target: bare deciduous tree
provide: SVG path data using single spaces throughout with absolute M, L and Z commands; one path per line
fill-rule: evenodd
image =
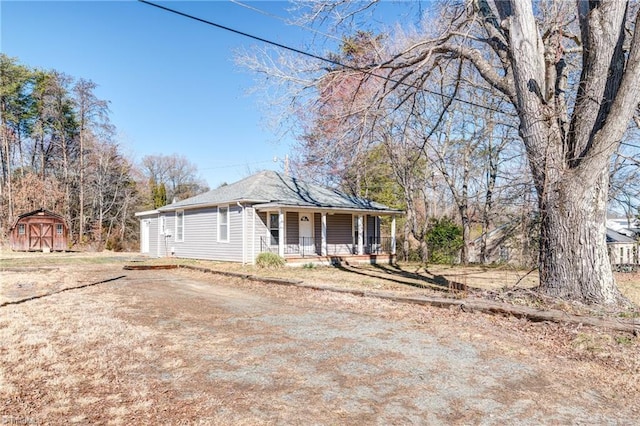
M 186 157 L 177 154 L 167 155 L 158 154 L 144 156 L 141 161 L 141 167 L 147 182 L 152 181 L 159 185 L 163 184 L 166 188 L 166 200 L 171 203 L 173 199 L 180 200 L 199 194 L 208 190 L 208 184 L 198 177 L 197 166 L 189 161 Z
M 461 62 L 468 64 L 500 95 L 510 102 L 518 120 L 520 137 L 525 147 L 531 174 L 537 192 L 540 217 L 540 290 L 549 295 L 590 303 L 612 304 L 624 301 L 615 283 L 609 262 L 605 241 L 605 229 L 610 163 L 637 108 L 640 95 L 640 31 L 635 31 L 640 21 L 639 12 L 626 2 L 613 1 L 541 2 L 534 7 L 532 2 L 519 0 L 503 1 L 479 0 L 465 3 L 445 3 L 441 13 L 421 35 L 388 56 L 387 60 L 367 67 L 362 72 L 375 73 L 385 79 L 376 96 L 380 103 L 393 98 L 405 104 L 415 98 L 414 94 L 428 87 L 433 71 L 443 64 Z M 311 15 L 316 20 L 334 16 L 342 23 L 349 21 L 369 4 L 318 1 L 311 4 Z

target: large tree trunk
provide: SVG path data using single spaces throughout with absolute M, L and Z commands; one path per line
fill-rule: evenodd
M 619 303 L 624 299 L 616 286 L 606 247 L 606 216 L 607 194 L 609 176 L 607 171 L 600 174 L 596 185 L 586 187 L 580 178 L 566 177 L 552 189 L 540 195 L 540 208 L 542 216 L 540 250 L 540 290 L 545 294 L 566 299 L 580 300 L 587 303 Z
M 605 224 L 610 160 L 630 120 L 640 94 L 640 32 L 636 31 L 629 54 L 625 55 L 622 49 L 626 8 L 625 2 L 578 2 L 583 52 L 582 72 L 571 119 L 565 116 L 564 79 L 560 72 L 555 78 L 547 78 L 561 68 L 545 61 L 545 48 L 530 2 L 512 0 L 496 4 L 508 29 L 516 108 L 520 118 L 520 133 L 524 141 L 538 195 L 541 215 L 540 288 L 546 294 L 587 303 L 613 304 L 624 300 L 615 284 L 607 253 Z M 570 132 L 566 127 L 570 120 Z M 639 14 L 635 24 L 640 23 Z

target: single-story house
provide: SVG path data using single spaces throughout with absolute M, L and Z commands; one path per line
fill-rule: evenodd
M 303 262 L 332 263 L 346 259 L 371 262 L 392 261 L 396 253 L 395 220 L 403 212 L 369 200 L 348 195 L 333 189 L 310 183 L 272 171 L 263 171 L 239 181 L 181 201 L 153 210 L 135 213 L 140 220 L 140 253 L 155 257 L 172 256 L 186 258 L 253 263 L 259 253 L 268 251 L 277 253 L 291 264 Z M 381 218 L 387 216 L 391 221 L 391 228 L 387 235 L 381 235 Z
M 40 209 L 19 215 L 10 229 L 10 246 L 12 250 L 21 251 L 41 251 L 45 252 L 54 251 L 64 251 L 68 249 L 68 225 L 63 217 L 50 211 L 43 209 Z
M 611 263 L 614 268 L 619 269 L 626 266 L 637 266 L 639 263 L 639 252 L 640 246 L 637 239 L 607 227 L 606 237 L 607 243 L 607 247 Z

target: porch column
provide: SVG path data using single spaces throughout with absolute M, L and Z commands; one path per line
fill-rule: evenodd
M 358 215 L 357 218 L 357 254 L 359 255 L 363 255 L 364 253 L 363 236 L 363 229 L 364 231 L 363 222 L 363 215 Z
M 328 253 L 327 246 L 327 213 L 322 211 L 321 216 L 321 255 L 323 256 L 327 256 L 327 251 Z
M 285 225 L 284 212 L 280 209 L 278 212 L 279 217 L 278 224 L 278 254 L 283 258 L 285 254 L 285 243 L 284 245 L 285 231 L 284 233 Z
M 391 229 L 391 255 L 396 255 L 396 219 L 395 215 L 392 216 Z

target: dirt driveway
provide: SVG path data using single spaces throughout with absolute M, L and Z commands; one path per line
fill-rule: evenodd
M 638 424 L 640 402 L 638 361 L 627 359 L 637 351 L 638 343 L 602 333 L 563 329 L 558 326 L 422 306 L 412 306 L 343 294 L 252 282 L 189 271 L 124 271 L 117 266 L 86 266 L 78 273 L 88 281 L 126 275 L 116 280 L 0 308 L 0 423 L 161 424 L 191 425 L 226 424 Z

